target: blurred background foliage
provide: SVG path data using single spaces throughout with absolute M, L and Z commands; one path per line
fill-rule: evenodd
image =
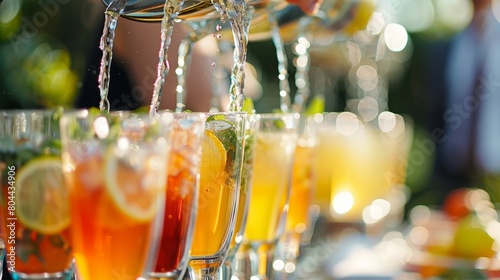
M 82 85 L 90 48 L 94 47 L 88 42 L 93 42 L 97 32 L 101 28 L 103 5 L 97 1 L 85 0 L 80 1 L 62 0 L 2 0 L 0 4 L 0 108 L 47 108 L 59 106 L 72 107 L 79 90 Z

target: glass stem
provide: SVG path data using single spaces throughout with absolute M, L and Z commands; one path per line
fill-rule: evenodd
M 272 263 L 274 259 L 275 249 L 275 244 L 262 244 L 256 251 L 256 253 L 258 257 L 257 268 L 257 277 L 260 279 L 265 280 L 272 279 Z
M 190 278 L 193 280 L 216 280 L 218 279 L 217 275 L 218 269 L 217 267 L 207 267 L 209 268 L 194 269 L 190 269 Z
M 232 275 L 232 264 L 230 260 L 226 260 L 219 270 L 220 274 L 220 279 L 223 280 L 230 280 Z

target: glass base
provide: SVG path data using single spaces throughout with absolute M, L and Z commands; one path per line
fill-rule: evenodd
M 28 274 L 16 272 L 12 272 L 8 273 L 11 275 L 12 280 L 48 280 L 46 279 L 54 280 L 75 280 L 77 279 L 73 271 L 69 272 L 57 273 L 48 273 Z
M 182 279 L 185 273 L 185 270 L 175 270 L 177 271 L 167 272 L 160 272 L 162 273 L 154 272 L 148 273 L 148 279 L 151 280 L 175 280 Z
M 75 270 L 74 260 L 71 267 L 71 268 L 67 270 L 62 272 L 50 273 L 26 273 L 18 272 L 12 269 L 12 267 L 6 267 L 12 280 L 48 280 L 46 279 L 55 280 L 78 280 Z
M 189 273 L 192 280 L 218 280 L 219 274 L 218 276 L 219 269 L 223 263 L 225 257 L 221 256 L 220 257 L 206 258 L 191 258 L 189 265 Z

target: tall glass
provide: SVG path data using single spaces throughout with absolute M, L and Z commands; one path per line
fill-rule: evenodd
M 60 151 L 59 123 L 60 112 L 45 110 L 31 110 L 21 111 L 13 110 L 11 111 L 0 111 L 0 150 L 1 224 L 6 250 L 6 261 L 9 272 L 14 279 L 70 279 L 73 274 L 73 256 L 71 251 L 68 191 L 62 178 L 62 169 Z
M 189 252 L 191 245 L 198 197 L 199 177 L 202 139 L 204 131 L 205 115 L 201 113 L 174 113 L 174 122 L 171 134 L 172 140 L 169 160 L 168 175 L 166 181 L 166 200 L 162 235 L 158 257 L 153 271 L 149 274 L 151 279 L 155 278 L 170 279 L 178 279 L 182 277 L 187 267 Z
M 245 248 L 250 250 L 250 254 L 257 254 L 258 262 L 252 264 L 256 269 L 252 268 L 254 276 L 263 279 L 271 278 L 271 265 L 276 245 L 284 231 L 288 204 L 293 158 L 297 141 L 297 134 L 298 114 L 261 114 L 259 128 L 256 134 L 255 153 L 252 172 L 252 186 L 249 210 L 244 238 Z
M 115 279 L 136 279 L 140 277 L 146 277 L 156 260 L 162 225 L 165 199 L 165 182 L 170 144 L 170 133 L 173 117 L 168 113 L 162 113 L 153 118 L 146 114 L 118 113 L 108 114 L 84 110 L 65 114 L 61 120 L 62 157 L 64 178 L 69 189 L 72 241 L 78 272 L 78 279 L 88 280 Z
M 323 162 L 331 172 L 330 183 L 330 205 L 329 210 L 334 222 L 353 223 L 361 223 L 364 228 L 368 208 L 373 202 L 386 196 L 395 183 L 389 175 L 394 172 L 394 157 L 390 154 L 397 151 L 392 148 L 397 142 L 382 130 L 378 122 L 366 123 L 353 113 L 347 112 L 337 114 L 333 113 L 326 116 L 322 133 L 323 140 L 327 140 L 331 153 L 336 155 L 327 162 Z M 385 207 L 382 205 L 377 205 L 378 210 Z M 361 171 L 364 176 L 359 176 Z
M 240 186 L 240 180 L 243 158 L 245 127 L 247 113 L 216 113 L 208 114 L 205 126 L 205 132 L 202 147 L 200 178 L 200 192 L 193 239 L 191 249 L 189 266 L 191 279 L 217 279 L 217 272 L 227 256 L 236 221 L 236 212 L 239 200 Z
M 404 215 L 404 207 L 408 198 L 408 188 L 406 185 L 406 181 L 408 165 L 408 158 L 413 140 L 413 123 L 410 116 L 396 114 L 388 111 L 384 111 L 379 114 L 372 125 L 377 127 L 389 161 L 389 166 L 384 175 L 389 184 L 389 189 L 387 193 L 383 198 L 389 204 L 385 203 L 389 208 L 384 211 L 383 215 L 373 215 L 372 211 L 377 211 L 376 208 L 381 206 L 376 204 L 365 210 L 365 214 L 363 218 L 365 223 L 377 223 L 380 221 L 384 221 L 384 227 L 396 227 L 400 225 Z
M 256 114 L 249 114 L 246 122 L 244 152 L 243 164 L 241 178 L 241 184 L 238 205 L 237 207 L 235 227 L 228 253 L 223 266 L 221 268 L 221 279 L 226 280 L 231 279 L 232 273 L 233 262 L 235 259 L 236 254 L 243 240 L 243 237 L 246 225 L 250 200 L 253 161 L 255 150 L 255 135 L 259 126 L 260 115 Z
M 299 134 L 293 162 L 292 176 L 288 212 L 284 234 L 280 237 L 278 257 L 282 263 L 275 265 L 275 269 L 283 272 L 283 278 L 295 271 L 296 263 L 300 253 L 299 251 L 304 239 L 306 238 L 305 233 L 310 230 L 312 220 L 310 214 L 316 180 L 316 171 L 314 164 L 318 154 L 318 140 L 316 134 L 316 128 L 321 120 L 305 114 L 300 116 L 299 130 Z

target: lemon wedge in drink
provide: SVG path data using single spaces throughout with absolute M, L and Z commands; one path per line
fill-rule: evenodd
M 69 210 L 68 191 L 64 184 L 62 172 L 62 164 L 59 157 L 51 156 L 46 156 L 33 159 L 20 168 L 16 177 L 14 198 L 17 218 L 24 226 L 39 233 L 47 235 L 56 234 L 66 228 L 70 222 Z
M 104 158 L 105 186 L 107 193 L 118 210 L 120 212 L 132 222 L 146 222 L 151 220 L 157 212 L 158 206 L 157 198 L 163 195 L 166 183 L 166 166 L 161 164 L 162 161 L 158 160 L 155 155 L 140 159 L 134 166 L 128 162 L 133 155 L 125 155 L 122 159 L 115 154 L 115 147 L 111 146 L 107 151 Z
M 227 159 L 226 155 L 226 151 L 223 144 L 215 134 L 211 131 L 205 129 L 205 133 L 202 144 L 202 149 L 201 168 L 200 172 L 203 180 L 211 177 L 204 177 L 210 174 L 216 176 L 220 173 L 224 171 L 226 164 Z

